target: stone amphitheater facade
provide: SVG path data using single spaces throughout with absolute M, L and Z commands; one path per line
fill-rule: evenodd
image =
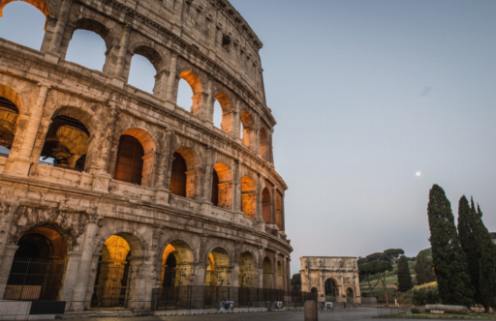
M 274 167 L 272 155 L 272 133 L 276 122 L 266 103 L 259 52 L 263 44 L 228 0 L 28 0 L 47 17 L 41 50 L 33 50 L 0 37 L 0 164 L 0 298 L 67 301 L 66 311 L 79 311 L 98 306 L 123 306 L 134 309 L 150 309 L 153 290 L 166 286 L 224 286 L 287 290 L 291 247 L 284 231 L 284 194 L 287 186 Z M 65 57 L 74 32 L 80 29 L 95 32 L 103 38 L 107 47 L 103 70 L 97 71 L 66 61 Z M 131 60 L 135 53 L 146 57 L 157 70 L 153 93 L 147 93 L 127 84 Z M 191 110 L 184 110 L 176 104 L 178 85 L 181 80 L 187 81 L 193 92 Z M 222 125 L 217 129 L 213 124 L 213 107 L 216 100 L 222 106 Z M 0 0 L 0 12 L 13 0 Z

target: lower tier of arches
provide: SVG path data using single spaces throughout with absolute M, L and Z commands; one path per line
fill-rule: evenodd
M 45 204 L 0 202 L 0 230 L 5 231 L 0 237 L 0 299 L 13 300 L 53 300 L 66 301 L 66 311 L 77 311 L 105 307 L 121 307 L 133 309 L 172 308 L 190 307 L 201 308 L 217 305 L 221 300 L 246 301 L 276 299 L 288 290 L 289 262 L 289 252 L 280 250 L 279 245 L 266 240 L 253 241 L 256 239 L 245 235 L 245 240 L 238 232 L 238 238 L 233 237 L 233 231 L 220 226 L 218 233 L 210 233 L 207 225 L 203 231 L 200 222 L 189 223 L 199 228 L 196 232 L 190 231 L 178 217 L 178 228 L 167 228 L 157 222 L 114 218 L 101 215 L 100 209 L 79 211 L 62 207 L 52 207 Z

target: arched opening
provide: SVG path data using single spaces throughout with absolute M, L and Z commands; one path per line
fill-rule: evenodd
M 146 57 L 142 55 L 138 54 L 134 54 L 131 60 L 130 67 L 128 82 L 131 85 L 146 92 L 150 93 L 154 93 L 155 82 L 155 78 L 157 73 L 156 69 L 150 60 Z
M 268 289 L 272 289 L 273 287 L 273 271 L 272 264 L 271 260 L 267 257 L 265 257 L 263 263 L 263 288 Z
M 283 203 L 282 201 L 283 197 L 281 193 L 277 192 L 275 195 L 275 223 L 278 227 L 280 230 L 284 230 L 283 215 Z
M 230 286 L 230 261 L 229 257 L 227 253 L 224 249 L 220 248 L 216 248 L 209 252 L 207 260 L 207 265 L 205 277 L 205 284 L 208 286 Z
M 133 128 L 125 131 L 120 137 L 119 142 L 114 174 L 114 179 L 134 184 L 148 186 L 151 184 L 155 154 L 155 143 L 152 137 L 144 130 L 137 128 Z
M 354 292 L 352 288 L 348 288 L 346 292 L 347 302 L 347 303 L 352 304 L 354 301 Z
M 222 130 L 226 133 L 231 133 L 233 126 L 233 121 L 232 104 L 229 98 L 226 94 L 222 93 L 215 94 L 214 108 L 214 112 L 213 116 L 214 126 Z
M 49 164 L 58 167 L 80 171 L 84 171 L 86 164 L 86 156 L 88 151 L 88 147 L 90 143 L 90 134 L 86 126 L 76 118 L 60 114 L 53 117 L 46 136 L 45 141 L 40 157 L 40 163 Z
M 17 243 L 18 248 L 15 254 L 7 285 L 5 290 L 4 299 L 9 300 L 57 300 L 59 295 L 64 275 L 67 252 L 67 244 L 65 239 L 58 231 L 51 227 L 47 226 L 39 226 L 25 233 Z
M 240 116 L 241 124 L 241 140 L 244 146 L 251 147 L 253 143 L 253 130 L 254 122 L 252 117 L 250 113 L 246 111 L 243 111 Z
M 267 161 L 271 161 L 270 142 L 269 135 L 266 129 L 262 128 L 260 131 L 260 139 L 259 150 L 259 154 L 261 158 Z
M 190 247 L 185 243 L 181 241 L 174 241 L 168 244 L 167 244 L 162 254 L 162 264 L 161 283 L 163 288 L 172 288 L 190 284 L 190 277 L 192 273 L 193 253 Z
M 242 211 L 246 216 L 253 219 L 256 215 L 256 181 L 248 176 L 243 176 L 241 179 L 241 199 Z
M 244 252 L 240 257 L 240 261 L 239 270 L 240 268 L 239 277 L 239 284 L 241 288 L 253 288 L 257 286 L 257 278 L 256 280 L 257 274 L 255 260 L 252 254 L 248 252 Z
M 174 194 L 179 196 L 186 197 L 187 174 L 188 168 L 185 159 L 177 152 L 173 154 L 172 172 L 171 175 L 170 188 L 170 192 Z
M 105 39 L 109 32 L 107 28 L 101 24 L 95 21 L 87 19 L 83 19 L 78 21 L 68 45 L 67 53 L 65 59 L 90 69 L 102 71 L 106 61 L 106 53 L 108 49 Z
M 15 104 L 7 98 L 0 96 L 0 156 L 8 156 L 12 147 L 15 135 L 17 119 L 19 114 L 19 110 Z
M 96 273 L 93 294 L 91 300 L 91 307 L 123 307 L 127 306 L 133 294 L 135 281 L 141 277 L 137 274 L 139 262 L 135 258 L 140 258 L 141 247 L 139 242 L 133 236 L 126 234 L 114 234 L 107 238 L 104 243 L 100 252 Z
M 213 121 L 214 127 L 221 129 L 222 125 L 222 123 L 223 113 L 222 108 L 218 100 L 215 100 L 214 103 L 213 117 Z
M 226 165 L 222 163 L 215 163 L 212 174 L 212 198 L 211 200 L 213 205 L 227 209 L 232 207 L 232 176 L 230 168 Z
M 331 301 L 335 302 L 339 294 L 338 291 L 337 285 L 334 279 L 330 278 L 325 281 L 324 287 L 326 299 L 326 301 Z
M 179 79 L 177 96 L 176 105 L 183 109 L 190 111 L 196 115 L 200 110 L 202 99 L 202 86 L 199 77 L 190 70 L 187 71 L 184 71 L 179 74 Z
M 271 196 L 270 192 L 268 188 L 264 188 L 263 192 L 262 193 L 262 210 L 264 222 L 267 224 L 272 224 L 272 203 Z
M 179 148 L 173 155 L 172 165 L 171 170 L 171 176 L 170 180 L 169 189 L 171 193 L 183 197 L 194 198 L 196 185 L 195 184 L 196 175 L 195 174 L 195 158 L 193 153 L 190 149 L 186 148 Z
M 19 1 L 5 0 L 0 3 L 0 37 L 17 43 L 36 50 L 40 49 L 43 41 L 45 30 L 46 17 L 48 14 L 48 9 L 44 1 L 37 0 L 25 1 Z
M 140 185 L 142 181 L 142 174 L 143 164 L 144 150 L 140 142 L 132 136 L 126 135 L 121 135 L 119 142 L 118 151 L 116 164 L 114 178 L 118 180 Z

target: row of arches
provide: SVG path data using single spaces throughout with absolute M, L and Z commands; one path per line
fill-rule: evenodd
M 232 255 L 223 247 L 215 247 L 207 252 L 206 257 L 200 258 L 200 262 L 196 261 L 194 251 L 186 241 L 174 240 L 165 245 L 161 252 L 156 287 L 165 290 L 192 285 L 202 285 L 206 287 L 218 287 L 235 286 L 241 288 L 284 289 L 284 274 L 283 261 L 278 260 L 274 263 L 272 259 L 266 256 L 261 265 L 255 256 L 251 251 L 245 251 L 240 254 L 237 262 L 233 262 Z M 4 299 L 17 300 L 56 300 L 61 298 L 67 271 L 69 247 L 67 238 L 57 225 L 39 225 L 25 232 L 18 241 L 4 294 Z M 92 262 L 82 262 L 93 266 L 94 272 L 88 281 L 90 285 L 88 301 L 92 307 L 110 307 L 127 306 L 140 295 L 141 283 L 149 280 L 154 277 L 143 272 L 143 263 L 148 260 L 144 244 L 133 234 L 125 232 L 114 234 L 106 238 L 101 247 L 95 249 L 96 253 Z M 202 278 L 198 279 L 198 274 L 203 274 Z
M 95 130 L 85 124 L 92 124 L 93 120 L 86 112 L 72 107 L 64 107 L 59 109 L 53 114 L 44 139 L 39 158 L 40 163 L 82 172 L 89 169 L 88 153 L 98 147 L 94 144 Z M 232 168 L 228 163 L 221 161 L 215 162 L 210 171 L 205 174 L 199 165 L 201 161 L 193 149 L 188 147 L 179 147 L 169 156 L 171 160 L 168 187 L 170 193 L 182 197 L 194 199 L 199 195 L 199 180 L 204 175 L 210 175 L 211 184 L 210 189 L 210 201 L 214 206 L 230 210 L 234 208 L 234 189 L 236 185 Z M 157 144 L 153 137 L 146 130 L 139 128 L 131 128 L 126 130 L 120 135 L 116 152 L 114 169 L 110 169 L 112 175 L 115 180 L 148 187 L 152 187 L 157 155 Z M 240 209 L 248 218 L 255 218 L 257 214 L 257 206 L 261 201 L 262 216 L 266 224 L 277 224 L 282 230 L 282 195 L 270 186 L 268 182 L 262 191 L 260 201 L 257 187 L 257 181 L 253 176 L 245 175 L 240 178 L 239 189 L 239 197 Z M 17 123 L 20 113 L 15 102 L 17 96 L 9 91 L 7 87 L 0 86 L 0 155 L 8 156 L 15 142 Z
M 256 150 L 260 157 L 268 161 L 272 161 L 272 145 L 270 128 L 257 123 L 252 113 L 246 109 L 236 107 L 230 94 L 220 85 L 211 86 L 201 73 L 182 61 L 178 62 L 172 67 L 167 55 L 144 39 L 131 42 L 129 34 L 124 37 L 125 41 L 121 41 L 113 32 L 111 28 L 105 25 L 96 18 L 79 18 L 66 26 L 67 30 L 61 42 L 60 54 L 65 60 L 75 62 L 85 67 L 98 70 L 110 76 L 123 78 L 126 82 L 132 86 L 173 102 L 180 107 L 203 119 L 207 119 L 217 128 L 226 134 L 240 139 L 243 145 Z M 16 19 L 16 15 L 23 15 L 17 9 L 37 11 L 39 16 L 37 20 L 44 20 L 46 13 L 44 1 L 25 1 L 28 3 L 18 2 L 7 5 L 3 4 L 4 16 L 0 18 L 0 23 L 18 24 L 26 19 Z M 18 34 L 0 33 L 1 36 L 16 42 L 24 38 Z M 126 47 L 115 53 L 116 47 Z M 17 30 L 23 30 L 22 26 L 18 26 Z M 13 30 L 10 27 L 3 30 Z M 124 33 L 131 32 L 125 29 Z M 32 33 L 31 27 L 28 32 Z M 119 42 L 119 46 L 114 45 Z

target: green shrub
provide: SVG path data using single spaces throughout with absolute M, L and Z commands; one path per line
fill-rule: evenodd
M 418 305 L 433 304 L 440 303 L 439 293 L 438 292 L 437 288 L 423 288 L 419 289 L 415 289 L 413 292 L 413 304 Z

